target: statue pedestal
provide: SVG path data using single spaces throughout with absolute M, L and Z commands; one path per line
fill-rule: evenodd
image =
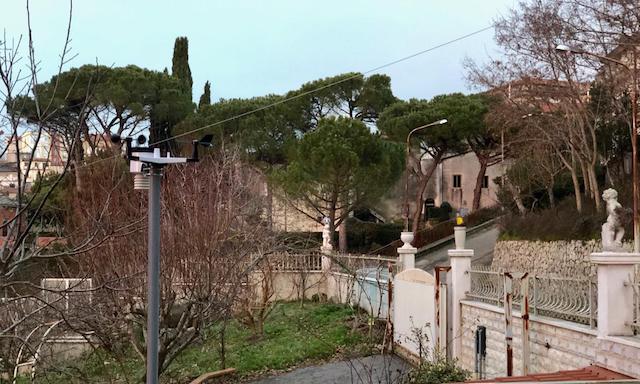
M 397 269 L 398 273 L 404 270 L 411 269 L 415 268 L 415 257 L 418 249 L 410 245 L 414 238 L 413 232 L 401 232 L 401 241 L 403 242 L 403 246 L 397 249 L 399 265 Z
M 453 330 L 452 357 L 461 359 L 463 353 L 462 336 L 464 332 L 462 328 L 462 315 L 460 302 L 466 298 L 467 293 L 471 288 L 471 278 L 469 271 L 471 268 L 471 263 L 474 253 L 474 249 L 449 249 L 448 254 L 451 268 L 450 272 L 451 282 L 451 292 L 446 295 L 451 295 L 453 305 L 451 311 Z
M 322 271 L 327 272 L 331 270 L 332 266 L 332 260 L 330 256 L 332 255 L 332 248 L 331 246 L 325 247 L 327 246 L 322 246 L 321 249 L 322 256 L 321 261 L 321 265 Z
M 599 252 L 591 254 L 591 262 L 597 266 L 598 302 L 597 328 L 599 337 L 610 336 L 626 336 L 633 335 L 633 331 L 630 325 L 633 321 L 633 288 L 629 283 L 633 281 L 636 264 L 640 264 L 640 254 L 628 252 Z

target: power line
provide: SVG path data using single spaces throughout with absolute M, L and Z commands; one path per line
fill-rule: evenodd
M 175 136 L 157 141 L 148 145 L 151 146 L 189 135 L 196 132 L 232 121 L 273 107 L 310 94 L 332 87 L 336 85 L 385 68 L 405 61 L 421 55 L 446 46 L 465 39 L 493 28 L 495 26 L 491 25 L 486 27 L 429 48 L 412 54 L 393 61 L 365 71 L 361 74 L 353 75 L 329 84 L 292 96 L 258 108 L 209 124 L 180 134 Z

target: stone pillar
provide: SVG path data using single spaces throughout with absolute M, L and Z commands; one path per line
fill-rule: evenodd
M 471 281 L 469 273 L 471 266 L 471 260 L 474 255 L 474 250 L 465 248 L 466 227 L 454 227 L 454 235 L 456 242 L 456 248 L 448 251 L 451 269 L 451 281 L 452 315 L 453 333 L 452 338 L 453 342 L 452 347 L 452 357 L 460 359 L 462 356 L 462 340 L 461 336 L 463 332 L 462 328 L 461 301 L 465 299 L 467 293 L 470 289 Z
M 635 264 L 640 264 L 640 254 L 625 252 L 602 252 L 591 254 L 591 262 L 597 265 L 597 281 L 598 285 L 597 299 L 598 303 L 597 326 L 599 337 L 612 336 L 630 336 L 634 334 L 630 325 L 633 321 L 633 289 L 630 284 L 633 280 Z
M 330 230 L 330 220 L 327 216 L 322 219 L 323 228 L 322 235 L 323 243 L 320 249 L 322 254 L 322 271 L 326 273 L 330 271 L 331 267 L 332 261 L 330 257 L 333 251 L 332 239 L 333 235 Z
M 332 251 L 331 249 L 321 249 L 322 256 L 321 261 L 322 272 L 328 272 L 331 270 L 332 262 L 331 258 L 330 258 Z
M 417 252 L 417 248 L 413 247 L 411 244 L 414 238 L 413 232 L 401 232 L 401 239 L 403 242 L 403 246 L 397 249 L 397 252 L 399 256 L 398 265 L 398 273 L 404 270 L 411 269 L 415 268 L 415 256 Z

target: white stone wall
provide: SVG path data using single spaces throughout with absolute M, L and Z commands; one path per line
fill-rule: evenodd
M 297 271 L 276 271 L 272 273 L 273 294 L 272 301 L 287 301 L 300 300 L 303 290 L 305 299 L 312 299 L 314 295 L 323 296 L 333 302 L 345 304 L 349 303 L 358 306 L 369 313 L 382 319 L 386 319 L 389 312 L 388 294 L 386 284 L 377 285 L 373 279 L 369 281 L 356 281 L 352 275 L 335 272 L 325 273 L 318 271 L 301 272 Z M 259 273 L 252 274 L 256 284 L 261 277 Z M 384 297 L 379 297 L 380 291 Z
M 603 339 L 597 338 L 596 331 L 586 326 L 560 320 L 551 319 L 532 315 L 530 321 L 530 373 L 552 372 L 562 370 L 580 369 L 591 364 L 596 363 L 609 369 L 635 377 L 640 377 L 640 337 L 610 337 Z M 487 378 L 506 376 L 506 350 L 504 310 L 490 304 L 468 301 L 462 301 L 462 335 L 463 353 L 459 363 L 466 369 L 474 371 L 475 365 L 475 331 L 479 325 L 485 326 L 487 331 L 487 350 L 485 370 Z M 513 366 L 515 375 L 522 375 L 522 320 L 518 313 L 514 311 L 513 322 Z
M 325 291 L 325 279 L 321 272 L 314 271 L 308 272 L 286 271 L 278 271 L 272 273 L 274 295 L 272 299 L 275 301 L 286 301 L 299 300 L 304 292 L 305 299 L 311 299 L 315 294 L 322 295 Z
M 553 274 L 565 276 L 595 276 L 596 271 L 595 266 L 589 260 L 590 253 L 601 251 L 601 244 L 599 240 L 583 241 L 555 241 L 551 242 L 533 241 L 521 241 L 498 241 L 495 246 L 492 264 L 494 268 L 517 272 L 530 272 L 545 275 Z M 631 250 L 631 244 L 626 244 L 627 248 Z
M 404 270 L 395 276 L 393 282 L 393 339 L 394 345 L 399 345 L 407 352 L 417 358 L 426 358 L 433 350 L 436 336 L 435 315 L 435 280 L 432 275 L 422 270 L 413 268 Z

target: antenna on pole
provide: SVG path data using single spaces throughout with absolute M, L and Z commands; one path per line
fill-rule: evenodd
M 161 189 L 162 169 L 167 165 L 199 161 L 198 146 L 211 146 L 213 135 L 206 135 L 201 140 L 193 141 L 192 158 L 172 157 L 169 152 L 163 158 L 159 148 L 146 147 L 142 146 L 148 141 L 144 135 L 140 135 L 136 139 L 137 146 L 133 147 L 133 139 L 129 137 L 124 140 L 126 152 L 125 158 L 129 161 L 130 172 L 134 174 L 134 190 L 149 190 L 148 233 L 148 266 L 147 270 L 148 276 L 147 281 L 148 285 L 147 302 L 147 336 L 146 376 L 147 384 L 159 384 L 158 371 L 159 363 L 158 359 L 160 327 L 159 317 L 160 311 L 160 196 Z M 115 144 L 121 144 L 122 138 L 118 135 L 111 135 L 111 141 Z

